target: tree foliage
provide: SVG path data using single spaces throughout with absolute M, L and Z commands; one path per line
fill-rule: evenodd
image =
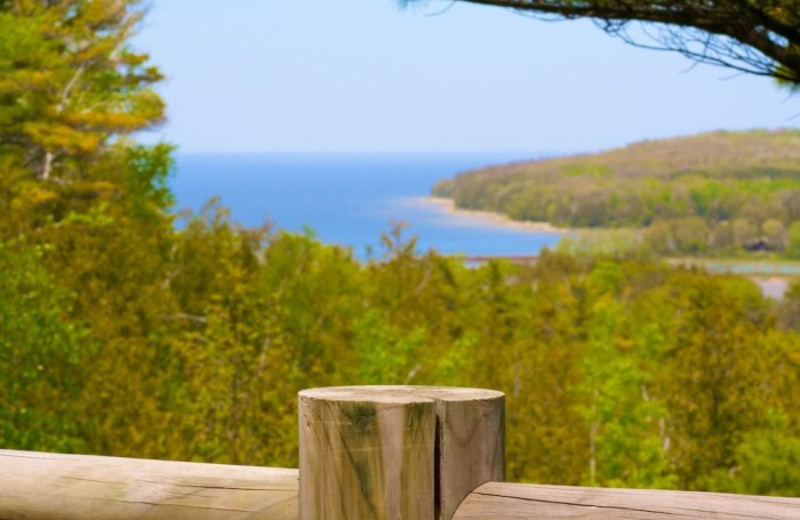
M 81 433 L 86 426 L 77 413 L 82 392 L 83 363 L 93 355 L 93 343 L 84 322 L 70 318 L 76 296 L 59 284 L 43 266 L 41 260 L 44 250 L 19 241 L 0 243 L 0 271 L 2 278 L 0 285 L 0 445 L 37 450 L 75 450 L 86 449 Z
M 505 8 L 544 19 L 568 19 L 585 18 L 592 19 L 605 31 L 635 45 L 658 50 L 676 51 L 698 62 L 724 66 L 747 73 L 772 77 L 792 85 L 800 84 L 800 3 L 795 0 L 669 0 L 665 1 L 613 0 L 461 0 Z
M 15 153 L 21 165 L 43 180 L 79 178 L 87 163 L 98 159 L 112 138 L 148 127 L 163 118 L 164 103 L 149 87 L 162 78 L 158 69 L 148 64 L 148 56 L 131 50 L 127 44 L 142 17 L 142 11 L 136 7 L 138 0 L 67 0 L 40 2 L 25 0 L 6 0 L 0 4 L 0 139 L 0 151 Z

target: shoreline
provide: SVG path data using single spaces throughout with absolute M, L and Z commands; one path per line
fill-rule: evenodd
M 673 267 L 681 265 L 697 265 L 702 266 L 710 272 L 716 274 L 722 274 L 729 273 L 749 279 L 758 286 L 763 296 L 779 301 L 784 297 L 792 279 L 796 279 L 800 273 L 782 272 L 739 272 L 734 269 L 714 269 L 710 264 L 718 263 L 723 265 L 727 263 L 733 265 L 740 263 L 744 265 L 752 264 L 752 260 L 742 259 L 698 259 L 678 257 L 672 258 L 664 257 L 664 261 Z M 446 215 L 466 217 L 506 227 L 542 233 L 565 234 L 586 230 L 565 229 L 556 227 L 546 222 L 537 222 L 515 221 L 504 215 L 488 211 L 476 210 L 468 210 L 456 208 L 454 200 L 441 197 L 426 196 L 413 198 L 415 203 L 430 206 L 435 206 Z M 788 261 L 792 263 L 800 265 L 800 261 Z M 775 261 L 777 265 L 782 261 Z
M 433 206 L 437 206 L 444 213 L 448 215 L 468 217 L 484 221 L 493 224 L 516 229 L 545 233 L 562 234 L 568 233 L 570 230 L 562 228 L 558 228 L 546 222 L 519 221 L 511 219 L 505 215 L 493 212 L 480 210 L 468 210 L 455 207 L 455 203 L 453 199 L 430 196 L 419 197 L 415 200 L 422 204 Z

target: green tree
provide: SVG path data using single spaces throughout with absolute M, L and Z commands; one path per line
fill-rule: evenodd
M 0 140 L 0 153 L 15 155 L 17 163 L 41 180 L 75 181 L 88 175 L 87 166 L 102 157 L 102 152 L 114 143 L 116 138 L 155 124 L 164 117 L 164 104 L 150 86 L 162 78 L 158 69 L 148 64 L 148 55 L 131 51 L 128 43 L 144 14 L 137 0 L 62 0 L 43 2 L 24 0 L 5 0 L 0 3 Z
M 42 265 L 42 249 L 20 242 L 0 243 L 0 382 L 0 446 L 19 449 L 75 451 L 86 447 L 86 422 L 93 420 L 81 414 L 78 402 L 84 389 L 83 364 L 93 356 L 93 342 L 84 323 L 69 318 L 75 302 L 75 295 L 58 284 Z
M 687 274 L 681 282 L 677 277 L 673 283 L 683 283 L 687 285 L 676 303 L 683 311 L 675 324 L 675 339 L 664 359 L 667 370 L 660 373 L 660 393 L 665 396 L 670 414 L 668 429 L 671 439 L 670 453 L 682 488 L 701 490 L 714 488 L 712 474 L 735 467 L 736 449 L 747 432 L 761 428 L 766 424 L 767 410 L 776 403 L 777 365 L 772 362 L 774 343 L 766 341 L 764 316 L 766 307 L 756 288 L 742 281 Z
M 785 227 L 782 222 L 774 218 L 772 218 L 765 221 L 762 225 L 763 233 L 767 243 L 767 247 L 773 250 L 783 250 L 786 244 L 786 235 L 787 233 Z
M 585 377 L 576 390 L 585 397 L 579 411 L 589 425 L 590 466 L 584 481 L 589 485 L 668 488 L 675 485 L 666 473 L 667 461 L 659 434 L 659 423 L 666 418 L 666 410 L 662 403 L 652 398 L 648 392 L 651 376 L 643 370 L 644 364 L 638 359 L 635 341 L 630 337 L 626 320 L 628 301 L 621 295 L 627 283 L 622 265 L 609 262 L 599 262 L 589 274 L 587 287 L 592 300 L 586 325 L 587 347 L 581 363 Z
M 787 245 L 785 251 L 786 256 L 797 259 L 800 258 L 800 221 L 794 221 L 790 226 L 787 233 L 786 240 Z

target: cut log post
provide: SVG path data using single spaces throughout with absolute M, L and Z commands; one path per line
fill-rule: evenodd
M 308 520 L 450 520 L 461 500 L 482 483 L 503 479 L 503 448 L 504 396 L 501 392 L 473 389 L 402 386 L 363 386 L 323 388 L 301 391 L 299 396 L 300 456 L 300 519 Z
M 438 496 L 436 502 L 438 520 L 450 520 L 464 498 L 483 483 L 504 480 L 504 396 L 501 392 L 485 390 L 428 387 L 419 391 L 436 401 L 437 429 L 437 453 L 435 462 L 438 468 L 436 487 Z

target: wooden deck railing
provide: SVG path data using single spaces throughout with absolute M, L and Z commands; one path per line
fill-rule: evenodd
M 265 520 L 476 520 L 500 519 L 517 520 L 699 520 L 800 520 L 800 499 L 684 492 L 546 486 L 503 483 L 503 396 L 499 392 L 431 387 L 349 387 L 301 391 L 299 404 L 300 470 L 0 450 L 0 520 L 258 519 Z
M 76 455 L 64 455 L 0 450 L 0 520 L 59 520 L 206 519 L 210 520 L 240 518 L 283 520 L 298 520 L 298 470 L 283 469 Z

